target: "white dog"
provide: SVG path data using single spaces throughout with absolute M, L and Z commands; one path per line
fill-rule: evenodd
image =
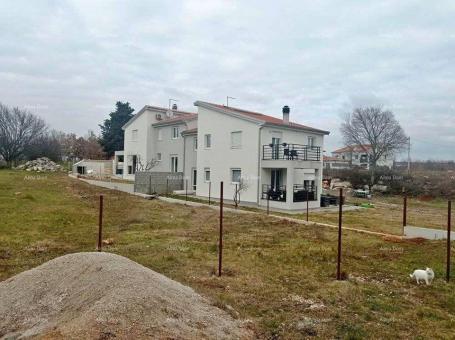
M 425 270 L 419 269 L 416 270 L 411 274 L 410 275 L 411 278 L 415 278 L 418 285 L 419 283 L 420 285 L 420 281 L 425 281 L 426 285 L 428 285 L 433 282 L 434 277 L 434 273 L 432 269 L 427 267 Z

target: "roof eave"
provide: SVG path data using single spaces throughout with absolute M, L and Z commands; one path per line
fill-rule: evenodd
M 265 121 L 264 126 L 270 126 L 280 128 L 293 130 L 304 131 L 318 134 L 325 135 L 329 135 L 330 133 L 329 131 L 321 130 L 309 127 L 303 127 L 288 125 L 280 124 L 276 124 L 268 122 L 266 122 Z

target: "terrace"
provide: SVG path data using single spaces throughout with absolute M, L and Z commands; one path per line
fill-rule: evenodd
M 320 147 L 316 146 L 296 144 L 284 143 L 279 144 L 271 144 L 263 145 L 262 160 L 289 160 L 312 161 L 321 161 L 321 151 Z

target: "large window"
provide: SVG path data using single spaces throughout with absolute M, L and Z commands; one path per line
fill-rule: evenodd
M 172 127 L 172 139 L 176 139 L 179 138 L 179 128 L 177 125 L 176 127 Z
M 231 147 L 234 148 L 240 148 L 242 145 L 242 132 L 240 131 L 234 131 L 236 132 L 231 132 Z
M 133 141 L 137 141 L 138 137 L 138 130 L 136 129 L 134 130 L 132 130 L 132 135 L 131 137 Z
M 204 144 L 206 148 L 211 148 L 211 134 L 205 134 L 204 139 Z
M 231 169 L 231 182 L 234 183 L 240 183 L 241 177 L 241 169 L 233 168 L 235 169 Z
M 178 172 L 178 158 L 175 154 L 174 156 L 171 156 L 171 172 Z
M 210 168 L 205 168 L 204 171 L 204 178 L 205 182 L 210 182 L 211 180 L 211 173 Z

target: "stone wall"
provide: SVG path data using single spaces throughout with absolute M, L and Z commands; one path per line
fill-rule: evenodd
M 135 192 L 146 194 L 166 194 L 167 192 L 171 193 L 175 190 L 183 190 L 183 173 L 181 172 L 174 173 L 168 172 L 136 172 L 135 177 Z

